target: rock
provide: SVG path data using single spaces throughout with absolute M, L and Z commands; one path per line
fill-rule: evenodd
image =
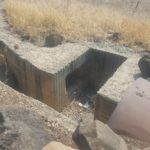
M 19 45 L 17 44 L 15 44 L 14 47 L 14 49 L 19 49 Z
M 145 55 L 140 59 L 140 60 L 138 64 L 143 76 L 143 77 L 148 78 L 150 77 L 150 53 Z
M 112 33 L 114 32 L 110 33 L 111 35 L 107 37 L 107 39 L 112 41 L 115 42 L 119 42 L 117 41 L 121 40 L 121 33 L 116 32 Z
M 62 43 L 64 39 L 64 37 L 58 34 L 52 34 L 48 36 L 47 36 L 45 40 L 45 46 L 48 47 L 54 47 L 60 44 L 62 44 Z
M 51 136 L 49 134 L 45 124 L 44 125 L 42 117 L 36 114 L 32 111 L 24 107 L 14 106 L 2 106 L 4 107 L 0 107 L 0 149 L 3 150 L 41 150 L 43 146 L 51 140 Z
M 61 143 L 53 141 L 54 142 L 51 142 L 41 149 L 44 150 L 76 150 L 72 148 L 64 145 Z
M 126 144 L 122 138 L 116 134 L 106 125 L 101 122 L 96 120 L 93 123 L 86 126 L 83 126 L 79 125 L 73 135 L 73 138 L 74 140 L 77 144 L 81 150 L 101 150 L 99 149 L 108 150 L 127 150 L 127 148 Z
M 135 44 L 136 45 L 140 47 L 143 47 L 144 49 L 144 46 L 142 42 L 140 41 L 136 41 Z

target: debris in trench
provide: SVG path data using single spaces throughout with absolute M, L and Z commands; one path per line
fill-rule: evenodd
M 92 122 L 93 122 L 94 118 L 94 109 L 85 108 L 85 106 L 77 101 L 75 100 L 73 101 L 72 101 L 70 105 L 65 108 L 62 112 L 62 114 L 63 114 L 73 120 L 79 122 L 82 120 L 83 123 L 88 124 Z

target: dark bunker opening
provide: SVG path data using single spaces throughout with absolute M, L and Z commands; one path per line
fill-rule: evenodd
M 90 49 L 87 53 L 86 58 L 83 64 L 72 72 L 66 77 L 66 88 L 69 100 L 73 100 L 73 99 L 77 100 L 83 104 L 87 103 L 87 101 L 89 105 L 93 105 L 93 98 L 96 94 L 97 92 L 105 83 L 114 73 L 117 69 L 126 59 L 125 57 L 115 54 L 98 50 Z

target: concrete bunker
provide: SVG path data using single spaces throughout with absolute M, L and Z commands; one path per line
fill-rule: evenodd
M 72 46 L 72 49 L 69 51 L 77 51 L 77 56 L 75 52 L 73 56 L 66 55 L 67 63 L 61 65 L 59 62 L 58 69 L 53 70 L 50 65 L 49 72 L 44 70 L 44 71 L 40 69 L 21 55 L 20 56 L 21 50 L 13 50 L 9 48 L 3 43 L 0 46 L 7 60 L 7 66 L 12 75 L 10 76 L 14 76 L 17 82 L 15 85 L 19 86 L 19 91 L 20 91 L 27 95 L 37 99 L 50 106 L 56 110 L 60 112 L 64 110 L 69 103 L 70 105 L 71 100 L 75 99 L 79 101 L 84 104 L 88 102 L 93 107 L 93 98 L 97 93 L 97 92 L 113 74 L 117 69 L 126 59 L 126 57 L 113 53 L 91 48 L 89 49 L 86 47 L 78 45 L 70 44 L 63 45 L 62 47 L 57 48 L 57 51 L 62 51 L 62 48 L 67 55 L 70 47 Z M 32 53 L 36 56 L 37 52 L 33 50 Z M 52 65 L 56 62 L 53 58 Z
M 68 95 L 69 99 L 71 100 L 75 99 L 79 101 L 83 104 L 87 103 L 93 106 L 93 103 L 92 98 L 97 92 L 113 74 L 117 69 L 126 59 L 125 57 L 115 54 L 98 50 L 90 49 L 88 52 L 88 53 L 84 62 L 81 66 L 77 68 L 69 74 L 67 75 L 66 80 L 66 88 Z

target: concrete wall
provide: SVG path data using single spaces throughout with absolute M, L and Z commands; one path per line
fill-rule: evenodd
M 54 76 L 41 70 L 40 70 L 27 61 L 22 59 L 12 51 L 10 50 L 5 51 L 5 53 L 7 60 L 7 62 L 9 71 L 13 73 L 16 77 L 19 83 L 19 85 L 20 91 L 34 98 L 41 100 L 45 103 L 47 104 L 49 103 L 49 99 L 51 99 L 51 105 L 49 106 L 54 106 L 55 108 L 55 101 L 53 101 L 54 91 Z
M 107 122 L 113 111 L 118 103 L 121 101 L 124 94 L 128 88 L 130 86 L 131 86 L 134 81 L 139 77 L 140 77 L 141 73 L 138 66 L 138 63 L 141 58 L 141 55 L 137 54 L 134 54 L 125 61 L 117 70 L 113 75 L 101 89 L 97 92 L 96 102 L 95 119 L 105 122 Z
M 68 75 L 69 74 L 74 71 L 74 70 L 78 68 L 86 61 L 86 56 L 87 58 L 88 51 L 82 55 L 75 60 L 73 61 L 64 68 L 62 69 L 54 75 L 54 81 L 55 89 L 54 87 L 55 95 L 54 93 L 55 104 L 55 108 L 58 108 L 56 109 L 60 111 L 62 110 L 71 102 L 68 96 L 68 94 L 66 90 L 66 78 Z M 50 100 L 49 103 L 51 103 Z
M 42 101 L 58 111 L 62 111 L 70 102 L 66 90 L 66 76 L 71 72 L 83 64 L 86 58 L 86 53 L 82 55 L 75 60 L 73 61 L 64 68 L 58 71 L 57 73 L 53 74 L 44 71 L 37 68 L 32 64 L 26 60 L 21 58 L 20 56 L 6 46 L 5 45 L 4 43 L 0 43 L 1 52 L 5 55 L 7 62 L 8 70 L 13 74 L 14 74 L 19 84 L 19 90 L 27 95 Z
M 112 113 L 115 109 L 117 105 L 117 103 L 116 103 L 107 97 L 97 94 L 96 98 L 95 96 L 96 106 L 95 110 L 94 115 L 95 113 L 94 118 L 97 120 L 99 120 L 105 123 L 107 123 L 107 122 L 109 119 Z

